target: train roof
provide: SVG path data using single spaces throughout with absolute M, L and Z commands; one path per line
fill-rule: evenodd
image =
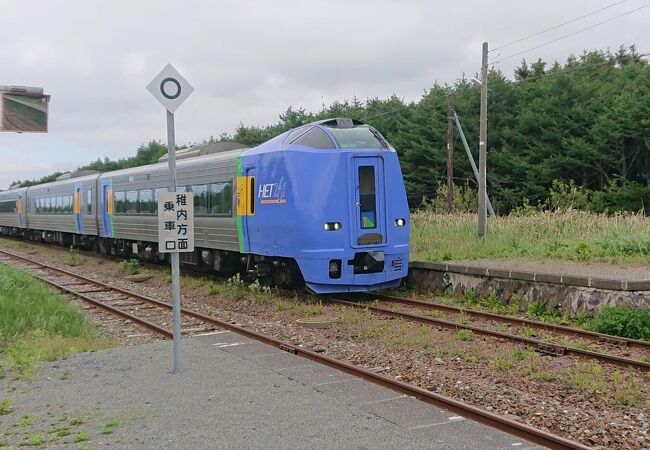
M 238 149 L 223 151 L 215 153 L 177 160 L 176 163 L 177 167 L 181 167 L 203 162 L 207 161 L 236 159 L 240 155 L 248 149 L 242 148 L 244 149 Z M 99 178 L 102 179 L 116 176 L 133 175 L 153 170 L 164 169 L 168 168 L 168 162 L 160 162 L 153 164 L 140 166 L 102 173 Z

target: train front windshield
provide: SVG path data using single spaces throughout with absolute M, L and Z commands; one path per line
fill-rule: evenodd
M 337 144 L 340 149 L 359 149 L 382 148 L 387 148 L 388 144 L 378 132 L 372 128 L 367 126 L 356 126 L 358 127 L 344 128 L 328 128 L 328 130 L 335 139 Z

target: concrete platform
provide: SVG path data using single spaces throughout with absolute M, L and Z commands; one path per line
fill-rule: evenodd
M 170 374 L 171 342 L 164 342 L 76 355 L 62 361 L 44 366 L 37 380 L 32 382 L 0 381 L 1 396 L 13 400 L 15 412 L 0 417 L 0 429 L 17 429 L 16 423 L 25 415 L 33 416 L 37 427 L 51 430 L 58 415 L 86 418 L 87 423 L 81 426 L 89 432 L 88 448 L 151 449 L 277 448 L 376 449 L 428 448 L 433 449 L 540 449 L 540 447 L 437 408 L 338 371 L 229 332 L 220 333 L 183 340 L 183 372 L 178 375 Z M 47 446 L 54 448 L 76 448 L 74 428 L 70 437 L 50 441 Z M 107 422 L 114 419 L 120 424 L 109 434 L 101 434 Z

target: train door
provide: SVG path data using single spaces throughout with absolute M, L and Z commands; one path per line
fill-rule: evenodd
M 74 194 L 73 199 L 73 211 L 76 231 L 80 234 L 84 234 L 83 218 L 82 213 L 81 204 L 82 194 L 82 190 L 81 186 L 75 186 Z
M 112 226 L 113 203 L 112 190 L 111 185 L 107 183 L 101 185 L 101 206 L 100 212 L 102 219 L 102 229 L 104 237 L 113 237 Z
M 237 192 L 236 201 L 238 236 L 241 253 L 246 253 L 250 251 L 251 235 L 252 229 L 250 223 L 249 218 L 255 214 L 255 196 L 256 192 L 255 187 L 255 176 L 256 170 L 255 165 L 244 169 L 244 176 L 237 176 Z
M 16 201 L 16 212 L 18 220 L 18 228 L 26 228 L 26 221 L 25 200 L 23 192 L 19 192 L 18 197 Z
M 371 245 L 381 245 L 386 243 L 385 222 L 384 179 L 383 160 L 379 157 L 353 157 L 352 161 L 353 181 L 352 186 L 354 190 L 351 221 L 351 245 L 358 248 Z

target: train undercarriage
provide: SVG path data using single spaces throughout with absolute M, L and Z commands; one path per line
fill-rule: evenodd
M 295 260 L 288 258 L 263 256 L 216 249 L 196 248 L 194 252 L 180 253 L 180 264 L 194 271 L 208 273 L 217 273 L 224 276 L 230 276 L 238 273 L 250 280 L 257 279 L 264 285 L 286 287 L 294 287 L 303 285 L 304 281 L 299 268 Z M 32 230 L 10 227 L 0 227 L 0 234 L 32 241 L 91 251 L 108 256 L 121 257 L 126 259 L 135 258 L 143 262 L 169 265 L 169 254 L 159 252 L 157 243 L 98 237 L 61 232 Z

